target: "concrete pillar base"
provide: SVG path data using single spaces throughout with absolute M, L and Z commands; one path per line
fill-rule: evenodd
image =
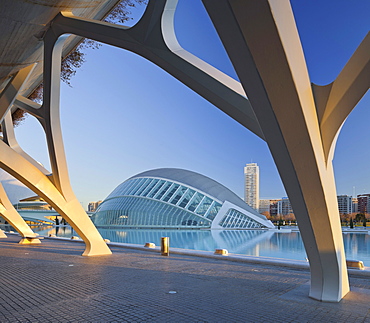
M 7 238 L 7 237 L 3 230 L 0 230 L 0 238 Z
M 23 238 L 19 241 L 19 244 L 41 244 L 41 243 L 40 239 L 37 238 L 25 237 Z

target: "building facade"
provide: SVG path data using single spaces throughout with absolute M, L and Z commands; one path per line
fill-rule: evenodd
M 35 196 L 35 193 L 17 180 L 12 176 L 0 168 L 0 180 L 1 184 L 6 192 L 7 196 L 14 207 L 24 220 L 29 223 L 48 224 L 52 224 L 55 222 L 53 220 L 58 214 L 52 207 L 41 198 L 39 196 Z M 8 224 L 6 220 L 0 215 L 0 224 Z
M 290 201 L 288 197 L 283 197 L 282 199 L 278 201 L 278 206 L 277 204 L 278 211 L 278 215 L 284 215 L 293 214 L 293 210 Z
M 344 195 L 338 195 L 337 197 L 338 205 L 338 209 L 340 214 L 350 214 L 354 212 L 353 209 L 352 196 Z
M 281 200 L 277 199 L 273 199 L 275 200 L 270 200 L 270 216 L 275 217 L 278 215 L 278 202 Z
M 259 213 L 262 214 L 270 213 L 270 208 L 271 200 L 269 199 L 263 199 L 259 200 Z
M 255 163 L 246 164 L 244 168 L 244 176 L 245 182 L 244 197 L 244 201 L 249 205 L 255 210 L 259 210 L 259 166 Z
M 91 217 L 96 226 L 108 228 L 121 227 L 144 228 L 201 228 L 224 229 L 273 228 L 273 224 L 262 215 L 255 211 L 234 193 L 219 183 L 203 175 L 186 170 L 166 168 L 144 172 L 130 178 L 118 186 L 99 206 L 97 210 Z
M 370 213 L 370 194 L 363 194 L 357 196 L 358 206 L 358 213 L 367 214 L 365 213 Z
M 100 204 L 102 203 L 101 199 L 100 201 L 94 202 L 90 202 L 88 205 L 88 210 L 86 211 L 91 212 L 95 212 Z
M 353 197 L 352 200 L 352 212 L 354 213 L 358 213 L 358 201 L 357 197 Z

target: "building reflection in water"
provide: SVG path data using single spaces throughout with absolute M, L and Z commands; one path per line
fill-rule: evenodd
M 98 229 L 104 238 L 114 242 L 143 245 L 147 242 L 152 242 L 159 246 L 161 238 L 165 236 L 170 238 L 170 247 L 177 248 L 209 251 L 213 251 L 217 248 L 222 248 L 226 249 L 231 253 L 246 255 L 301 260 L 306 260 L 306 255 L 300 234 L 296 231 L 280 230 L 282 231 L 270 230 L 167 230 L 145 229 L 128 229 L 122 230 Z M 345 233 L 343 235 L 347 259 L 364 261 L 365 266 L 370 266 L 370 236 L 365 232 L 357 232 Z M 39 226 L 32 229 L 41 235 L 46 236 L 54 234 L 60 237 L 64 237 L 68 238 L 78 234 L 69 226 L 52 227 L 50 226 Z M 2 226 L 0 228 L 6 231 L 13 230 L 10 226 Z

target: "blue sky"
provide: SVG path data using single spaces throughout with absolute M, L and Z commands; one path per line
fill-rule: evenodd
M 243 193 L 243 168 L 246 163 L 257 162 L 260 167 L 260 198 L 281 198 L 285 192 L 267 145 L 253 134 L 155 65 L 127 51 L 104 45 L 99 50 L 87 50 L 86 62 L 72 80 L 72 88 L 62 83 L 61 100 L 61 114 L 64 139 L 72 186 L 80 202 L 86 207 L 88 202 L 103 199 L 119 184 L 135 174 L 150 169 L 164 167 L 182 168 L 201 173 L 220 182 L 242 197 Z M 312 82 L 322 85 L 329 83 L 335 78 L 369 30 L 370 2 L 365 0 L 291 0 L 294 11 Z M 346 121 L 339 137 L 334 162 L 338 194 L 350 194 L 370 193 L 370 171 L 368 165 L 370 151 L 368 143 L 370 136 L 370 96 L 368 92 Z M 176 18 L 176 30 L 181 46 L 233 77 L 235 73 L 199 0 L 180 0 Z M 28 117 L 24 123 L 16 129 L 17 137 L 22 147 L 45 166 L 49 165 L 44 137 L 40 127 L 32 117 Z M 139 15 L 140 9 L 133 15 Z

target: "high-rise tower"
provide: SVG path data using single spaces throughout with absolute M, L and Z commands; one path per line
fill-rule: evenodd
M 251 163 L 246 165 L 244 168 L 245 183 L 244 198 L 245 202 L 251 206 L 253 208 L 258 211 L 259 207 L 259 168 L 257 164 L 258 163 Z

